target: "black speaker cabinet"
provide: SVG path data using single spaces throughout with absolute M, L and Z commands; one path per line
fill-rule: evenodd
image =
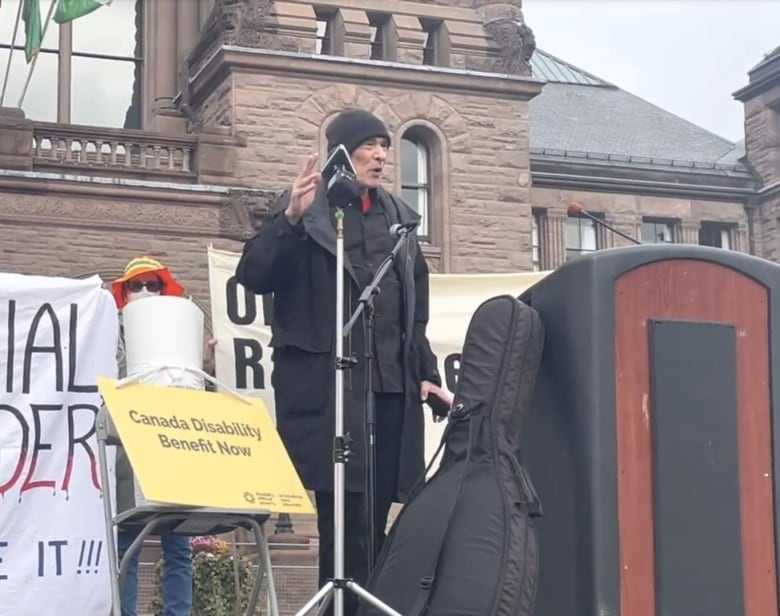
M 529 289 L 521 298 L 539 311 L 545 324 L 546 342 L 534 403 L 525 431 L 523 457 L 544 506 L 544 516 L 539 520 L 541 567 L 536 616 L 774 616 L 778 614 L 778 549 L 780 500 L 775 485 L 780 466 L 780 265 L 727 250 L 685 245 L 648 245 L 600 251 L 568 263 Z

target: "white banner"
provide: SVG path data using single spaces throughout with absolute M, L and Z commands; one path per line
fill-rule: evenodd
M 262 299 L 251 293 L 246 293 L 244 287 L 236 282 L 235 272 L 239 257 L 236 253 L 217 250 L 210 246 L 208 250 L 208 267 L 213 336 L 217 341 L 215 352 L 216 379 L 222 384 L 247 395 L 261 397 L 275 423 L 275 405 L 270 381 L 272 368 L 270 342 L 270 324 L 266 324 Z
M 110 611 L 110 584 L 102 496 L 95 433 L 95 418 L 101 401 L 94 382 L 98 376 L 116 377 L 118 318 L 115 302 L 98 277 L 76 280 L 0 273 L 0 379 L 4 392 L 0 406 L 0 616 L 24 616 L 65 613 L 87 616 L 103 616 Z M 113 448 L 109 448 L 111 471 L 113 477 Z M 108 490 L 114 502 L 114 488 Z
M 239 257 L 237 253 L 221 251 L 209 247 L 208 256 L 213 331 L 217 341 L 216 368 L 218 380 L 249 394 L 262 396 L 270 412 L 274 409 L 270 378 L 272 367 L 268 345 L 270 338 L 270 325 L 264 322 L 263 301 L 236 284 L 234 276 Z M 547 271 L 514 274 L 430 275 L 430 318 L 427 331 L 432 348 L 438 359 L 444 388 L 453 391 L 457 378 L 461 349 L 471 317 L 482 302 L 490 298 L 504 294 L 517 296 L 545 276 Z M 430 411 L 424 406 L 426 414 L 426 459 L 430 458 L 438 446 L 445 423 L 433 423 Z

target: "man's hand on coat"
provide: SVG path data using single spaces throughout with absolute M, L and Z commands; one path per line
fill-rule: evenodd
M 451 407 L 453 402 L 453 397 L 435 384 L 429 381 L 421 381 L 421 399 L 424 403 L 430 395 L 435 395 L 450 407 Z M 447 417 L 436 415 L 434 412 L 434 422 L 438 422 L 443 421 Z

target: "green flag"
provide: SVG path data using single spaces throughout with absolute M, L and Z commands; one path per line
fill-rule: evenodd
M 76 19 L 84 16 L 103 6 L 111 5 L 112 0 L 59 0 L 53 19 L 54 22 L 61 24 L 72 21 Z
M 30 63 L 40 50 L 42 39 L 42 30 L 41 17 L 40 0 L 23 0 L 22 18 L 25 25 L 25 53 L 27 63 Z

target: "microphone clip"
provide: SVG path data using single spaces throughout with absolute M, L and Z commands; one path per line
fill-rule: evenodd
M 406 236 L 417 228 L 418 224 L 416 221 L 411 223 L 399 223 L 393 224 L 390 228 L 390 232 L 391 236 L 398 238 L 399 237 Z

